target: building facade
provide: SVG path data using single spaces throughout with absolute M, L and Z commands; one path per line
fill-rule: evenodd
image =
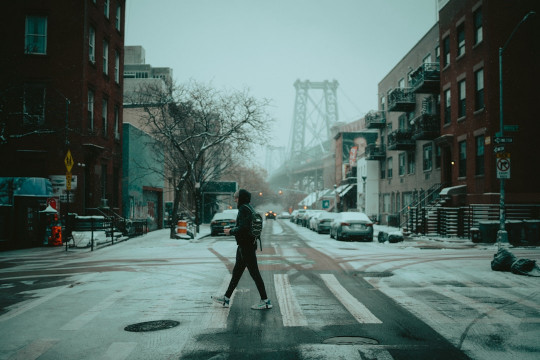
M 68 211 L 86 215 L 92 209 L 106 204 L 119 213 L 121 208 L 123 76 L 125 0 L 86 0 L 82 1 L 60 0 L 48 2 L 31 0 L 3 3 L 1 7 L 4 13 L 9 15 L 0 23 L 0 33 L 11 35 L 5 37 L 0 65 L 4 70 L 0 74 L 0 123 L 2 136 L 0 164 L 0 176 L 42 177 L 51 179 L 62 216 Z
M 540 2 L 532 0 L 504 1 L 453 0 L 440 2 L 441 86 L 440 92 L 441 136 L 435 141 L 442 149 L 442 181 L 452 187 L 463 187 L 463 195 L 452 198 L 453 205 L 484 204 L 498 204 L 500 199 L 500 183 L 497 165 L 501 157 L 508 158 L 510 164 L 509 179 L 505 180 L 506 204 L 540 204 L 540 193 L 535 176 L 531 176 L 540 165 L 540 160 L 533 155 L 538 146 L 535 137 L 540 131 L 540 125 L 534 104 L 538 99 L 538 84 L 540 80 L 540 43 L 537 39 L 540 34 L 540 20 L 538 15 L 529 17 L 526 21 L 520 23 L 529 11 L 540 11 Z M 503 104 L 504 137 L 509 138 L 512 143 L 499 143 L 501 99 Z M 503 64 L 502 75 L 503 99 L 500 98 L 499 65 L 499 49 L 506 45 L 502 53 Z

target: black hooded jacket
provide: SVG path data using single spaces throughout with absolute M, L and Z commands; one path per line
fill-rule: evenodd
M 236 220 L 236 226 L 230 230 L 230 234 L 235 236 L 236 241 L 239 246 L 246 247 L 255 245 L 256 247 L 255 238 L 251 234 L 251 224 L 252 214 L 251 210 L 253 210 L 250 204 L 251 197 L 251 193 L 244 189 L 240 189 L 239 193 L 237 206 L 239 211 Z

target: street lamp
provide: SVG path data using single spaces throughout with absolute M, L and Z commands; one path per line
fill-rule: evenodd
M 500 128 L 499 137 L 504 137 L 503 104 L 503 87 L 502 64 L 502 56 L 504 51 L 520 26 L 531 16 L 536 14 L 535 11 L 529 11 L 515 27 L 507 40 L 503 46 L 499 48 L 499 90 L 500 96 L 499 103 L 500 107 L 499 111 L 500 119 Z M 500 179 L 500 228 L 497 234 L 497 244 L 500 249 L 500 242 L 508 243 L 508 234 L 505 228 L 506 215 L 505 206 L 505 178 Z
M 338 199 L 337 186 L 338 185 L 334 184 L 335 201 L 334 208 L 334 212 L 338 213 L 336 212 L 338 212 L 337 206 L 338 208 Z

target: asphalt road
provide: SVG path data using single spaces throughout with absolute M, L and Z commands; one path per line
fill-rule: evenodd
M 206 237 L 191 241 L 157 238 L 151 234 L 93 252 L 74 250 L 64 252 L 59 249 L 34 249 L 6 254 L 0 257 L 0 359 L 339 359 L 468 359 L 466 355 L 424 321 L 373 285 L 375 279 L 392 278 L 392 272 L 353 268 L 341 257 L 331 256 L 308 245 L 293 226 L 282 222 L 280 234 L 275 234 L 274 221 L 269 221 L 263 231 L 263 252 L 258 252 L 259 263 L 269 296 L 274 306 L 272 310 L 254 311 L 249 307 L 259 300 L 255 285 L 246 271 L 232 299 L 230 308 L 222 308 L 211 303 L 209 295 L 224 294 L 234 262 L 235 246 L 231 237 Z M 127 326 L 157 320 L 175 321 L 175 327 L 149 332 L 132 332 L 124 330 Z M 368 260 L 371 265 L 385 261 L 382 257 Z M 351 256 L 362 257 L 361 253 L 351 251 Z

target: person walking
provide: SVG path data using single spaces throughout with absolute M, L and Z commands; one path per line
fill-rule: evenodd
M 267 296 L 265 285 L 260 273 L 257 262 L 256 253 L 257 244 L 256 239 L 251 233 L 251 228 L 252 211 L 255 212 L 250 203 L 251 197 L 251 193 L 244 189 L 241 189 L 234 194 L 235 203 L 237 203 L 238 213 L 235 227 L 224 230 L 226 235 L 234 235 L 237 243 L 236 260 L 228 288 L 223 296 L 212 296 L 213 301 L 225 307 L 229 306 L 230 299 L 235 289 L 239 282 L 246 267 L 255 283 L 261 299 L 259 303 L 255 304 L 250 308 L 257 310 L 271 309 L 272 305 Z

